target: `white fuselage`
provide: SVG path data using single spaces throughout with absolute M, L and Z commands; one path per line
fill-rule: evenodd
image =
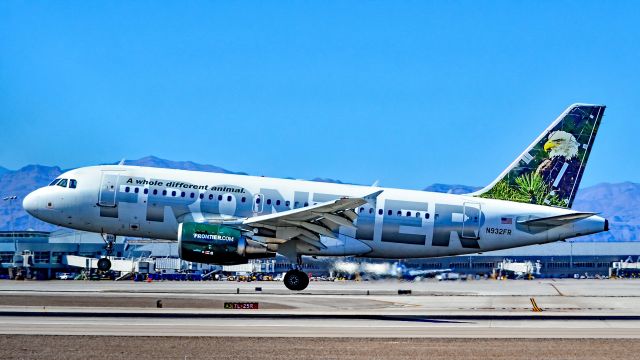
M 28 195 L 24 202 L 25 209 L 34 216 L 47 222 L 74 229 L 118 235 L 176 240 L 179 222 L 227 223 L 256 216 L 280 212 L 324 202 L 343 197 L 362 197 L 382 189 L 375 201 L 354 210 L 358 215 L 354 228 L 341 227 L 337 239 L 321 237 L 327 249 L 317 249 L 298 245 L 298 254 L 315 255 L 356 255 L 372 257 L 399 258 L 432 257 L 480 252 L 550 242 L 603 231 L 606 227 L 604 218 L 595 216 L 541 231 L 519 225 L 518 221 L 574 213 L 570 210 L 469 196 L 396 189 L 202 172 L 119 165 L 81 168 L 69 171 L 59 177 L 75 181 L 76 187 L 54 185 L 41 188 Z

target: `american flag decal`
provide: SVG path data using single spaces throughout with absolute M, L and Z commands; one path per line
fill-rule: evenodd
M 512 218 L 508 218 L 502 217 L 501 220 L 501 224 L 507 224 L 511 225 L 512 223 Z

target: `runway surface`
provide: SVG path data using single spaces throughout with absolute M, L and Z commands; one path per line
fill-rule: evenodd
M 640 350 L 640 342 L 626 339 L 455 339 L 429 338 L 390 339 L 338 338 L 280 338 L 220 337 L 168 337 L 42 336 L 6 335 L 0 337 L 0 354 L 3 359 L 114 359 L 118 360 L 135 358 L 140 360 L 175 359 L 271 359 L 286 360 L 301 359 L 312 360 L 345 359 L 367 360 L 374 359 L 428 359 L 432 360 L 449 359 L 471 359 L 486 358 L 499 360 L 530 359 L 606 360 L 611 359 L 634 359 Z
M 304 292 L 292 293 L 277 282 L 244 283 L 228 282 L 160 282 L 154 283 L 71 281 L 24 282 L 0 281 L 0 334 L 51 335 L 265 337 L 430 338 L 615 338 L 640 339 L 640 280 L 561 280 L 508 281 L 480 280 L 448 282 L 428 281 L 413 283 L 391 281 L 373 282 L 314 282 Z M 232 310 L 224 308 L 224 302 L 257 302 L 261 308 L 255 310 Z M 543 312 L 533 312 L 532 297 Z M 412 290 L 410 295 L 398 295 L 398 290 Z M 162 300 L 162 308 L 156 308 L 157 300 Z
M 332 319 L 244 318 L 239 319 L 229 318 L 185 318 L 95 317 L 87 316 L 73 317 L 40 316 L 27 318 L 20 316 L 3 316 L 0 325 L 0 334 L 56 335 L 146 336 L 163 336 L 264 337 L 337 337 L 384 338 L 536 338 L 640 338 L 640 331 L 636 322 L 621 320 L 452 320 L 440 319 L 356 319 Z

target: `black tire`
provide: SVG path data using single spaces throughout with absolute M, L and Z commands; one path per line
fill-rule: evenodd
M 102 258 L 98 260 L 97 266 L 99 270 L 105 272 L 111 269 L 111 263 L 109 259 L 105 258 Z
M 284 281 L 285 286 L 289 289 L 295 291 L 299 291 L 303 290 L 307 287 L 309 283 L 309 279 L 306 273 L 299 270 L 290 270 L 285 274 Z

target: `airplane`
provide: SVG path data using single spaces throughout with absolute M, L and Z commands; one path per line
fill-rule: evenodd
M 273 257 L 278 253 L 289 258 L 293 265 L 284 278 L 285 287 L 298 292 L 309 285 L 309 276 L 299 269 L 304 256 L 349 256 L 392 259 L 437 257 L 466 254 L 552 242 L 609 230 L 609 221 L 592 212 L 578 212 L 571 209 L 605 109 L 602 105 L 575 104 L 570 106 L 544 131 L 490 184 L 475 193 L 458 195 L 372 186 L 364 186 L 122 165 L 124 164 L 83 167 L 65 172 L 49 184 L 30 193 L 23 200 L 23 208 L 34 217 L 59 226 L 103 234 L 107 256 L 99 260 L 99 270 L 109 270 L 115 236 L 142 237 L 177 241 L 180 258 L 189 261 L 213 264 L 240 264 L 252 259 Z
M 335 261 L 332 267 L 335 271 L 342 274 L 371 276 L 385 278 L 397 278 L 405 280 L 413 281 L 419 278 L 432 278 L 440 274 L 451 273 L 453 269 L 427 269 L 407 267 L 406 265 L 398 261 L 391 263 L 386 262 L 382 263 L 359 263 L 348 261 Z

